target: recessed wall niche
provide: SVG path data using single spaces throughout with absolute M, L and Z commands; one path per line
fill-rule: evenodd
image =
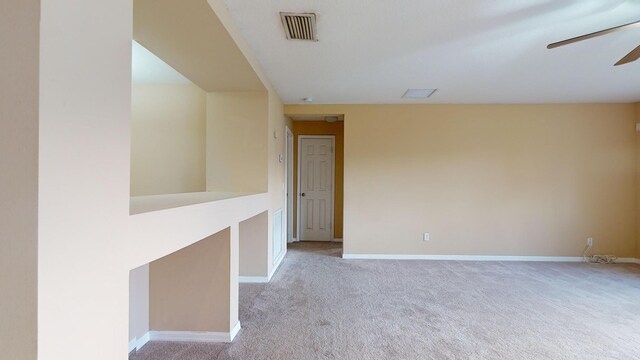
M 134 0 L 132 79 L 131 174 L 131 214 L 264 192 L 268 191 L 268 129 L 269 101 L 267 89 L 207 2 L 180 2 L 165 0 Z M 187 23 L 175 19 L 191 19 Z
M 131 196 L 137 196 L 206 191 L 206 93 L 200 88 L 141 45 L 134 41 L 132 47 L 132 110 L 131 143 Z

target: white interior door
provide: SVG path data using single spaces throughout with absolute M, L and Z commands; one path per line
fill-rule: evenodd
M 299 240 L 314 241 L 332 241 L 333 208 L 334 166 L 334 136 L 299 136 L 299 143 L 299 226 Z

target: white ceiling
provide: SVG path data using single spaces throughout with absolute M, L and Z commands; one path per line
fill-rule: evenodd
M 634 29 L 551 50 L 545 49 L 548 43 L 619 25 L 640 19 L 640 0 L 634 0 L 336 0 L 224 0 L 231 14 L 281 97 L 285 103 L 303 103 L 302 98 L 312 97 L 315 103 L 554 103 L 581 102 L 634 102 L 640 100 L 640 61 L 617 67 L 612 65 L 640 43 L 640 29 Z M 317 12 L 318 42 L 286 41 L 279 16 L 279 12 Z M 439 88 L 430 99 L 401 99 L 402 94 L 409 88 Z
M 132 82 L 136 84 L 187 84 L 192 82 L 151 52 L 139 44 L 135 40 L 132 43 Z

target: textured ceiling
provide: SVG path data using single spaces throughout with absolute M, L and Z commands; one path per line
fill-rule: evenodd
M 640 43 L 640 29 L 634 29 L 551 50 L 545 48 L 549 43 L 640 19 L 640 1 L 603 0 L 361 0 L 224 0 L 231 14 L 279 94 L 285 103 L 302 103 L 304 97 L 312 97 L 315 103 L 554 103 L 581 102 L 631 102 L 640 100 L 640 61 L 617 67 L 612 65 Z M 316 12 L 319 42 L 286 41 L 279 16 L 279 11 Z M 439 88 L 430 99 L 401 99 L 402 94 L 409 88 Z

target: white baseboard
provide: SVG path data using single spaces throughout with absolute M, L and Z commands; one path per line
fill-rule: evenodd
M 136 350 L 140 350 L 150 339 L 150 332 L 146 332 L 141 338 L 137 339 L 136 340 Z
M 268 283 L 270 279 L 266 276 L 239 276 L 239 283 Z
M 640 259 L 634 258 L 619 258 L 615 261 L 618 263 L 629 263 L 640 264 Z
M 128 352 L 130 353 L 135 350 L 139 350 L 149 341 L 150 337 L 150 332 L 147 332 L 140 338 L 135 337 L 129 341 L 128 348 Z
M 339 243 L 343 242 L 343 239 L 341 238 L 335 238 L 334 237 L 333 242 L 341 242 Z
M 343 254 L 343 259 L 365 259 L 388 260 L 443 260 L 466 261 L 506 261 L 537 262 L 583 262 L 584 258 L 580 256 L 574 257 L 552 256 L 497 256 L 475 255 L 414 255 L 392 254 Z M 617 263 L 640 263 L 640 259 L 628 258 L 618 258 Z
M 240 330 L 241 326 L 239 321 L 230 332 L 203 332 L 181 331 L 149 331 L 151 341 L 161 341 L 184 342 L 226 342 L 224 343 L 232 342 L 235 337 Z
M 287 251 L 285 250 L 283 250 L 281 255 L 278 257 L 274 263 L 274 265 L 268 277 L 268 280 L 269 282 L 279 267 L 282 263 L 286 255 Z
M 343 254 L 343 259 L 378 259 L 401 260 L 445 260 L 468 261 L 516 261 L 561 262 L 578 262 L 583 261 L 583 257 L 566 257 L 544 256 L 493 256 L 471 255 L 404 255 L 382 254 Z
M 232 342 L 240 330 L 241 328 L 240 322 L 239 320 L 231 331 L 229 335 L 230 342 Z
M 135 350 L 136 350 L 137 339 L 135 337 L 129 341 L 128 348 L 128 353 L 130 353 Z
M 239 276 L 239 283 L 268 283 L 271 279 L 279 267 L 282 263 L 286 255 L 286 250 L 283 250 L 282 254 L 276 259 L 275 264 L 272 269 L 268 276 Z

